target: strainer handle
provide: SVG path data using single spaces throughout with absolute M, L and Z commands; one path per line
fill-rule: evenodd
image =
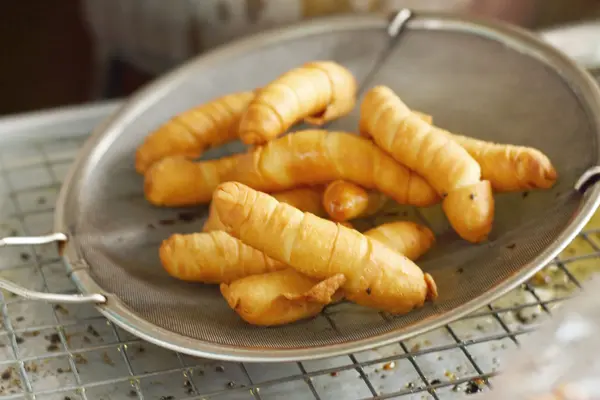
M 79 294 L 60 294 L 41 292 L 30 290 L 0 277 L 0 288 L 8 291 L 18 296 L 31 300 L 39 300 L 51 303 L 94 303 L 99 304 L 106 303 L 107 299 L 104 295 L 96 293 L 87 295 Z M 26 245 L 37 245 L 53 243 L 62 243 L 67 241 L 68 237 L 62 233 L 55 233 L 47 235 L 28 237 L 8 237 L 0 239 L 0 247 Z

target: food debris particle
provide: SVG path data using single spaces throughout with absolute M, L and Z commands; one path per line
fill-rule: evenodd
M 87 328 L 87 332 L 96 337 L 99 337 L 100 335 L 96 329 L 92 326 L 90 324 Z
M 71 397 L 67 396 L 64 396 L 64 400 L 71 400 Z
M 469 198 L 472 200 L 474 200 L 475 196 L 472 192 L 470 195 L 469 193 Z
M 391 370 L 395 368 L 396 364 L 394 361 L 392 361 L 383 365 L 383 369 L 387 371 Z
M 217 372 L 225 372 L 225 368 L 223 366 L 219 365 L 218 366 L 217 365 L 215 369 L 216 371 Z
M 407 383 L 405 386 L 407 389 L 413 390 L 415 388 L 415 384 L 412 382 Z
M 116 365 L 115 364 L 112 359 L 111 359 L 106 351 L 104 353 L 103 351 L 102 359 L 105 364 L 112 366 Z
M 367 295 L 370 295 L 372 291 L 371 288 L 367 288 L 366 291 Z
M 460 386 L 458 385 L 454 385 L 456 386 L 453 386 L 451 390 L 454 392 L 458 392 L 462 390 Z
M 451 381 L 453 381 L 457 379 L 456 375 L 450 371 L 446 371 L 444 375 Z
M 91 344 L 91 338 L 90 340 L 88 336 L 83 336 L 83 340 L 84 342 L 89 344 L 90 342 Z
M 178 218 L 183 222 L 188 222 L 186 223 L 192 222 L 196 219 L 197 215 L 195 213 L 191 212 L 182 212 L 178 214 Z
M 35 362 L 31 362 L 31 363 L 25 365 L 25 370 L 28 372 L 37 372 L 38 366 Z
M 0 377 L 3 380 L 9 380 L 12 376 L 13 369 L 11 366 L 1 373 Z
M 506 246 L 506 248 L 511 250 L 515 248 L 516 246 L 516 244 L 514 243 L 511 244 Z
M 24 341 L 25 340 L 21 337 L 17 336 L 16 337 L 15 339 L 17 344 L 22 344 Z
M 88 361 L 83 355 L 79 354 L 74 354 L 74 360 L 76 364 L 87 364 Z
M 472 380 L 468 382 L 465 391 L 466 394 L 472 394 L 477 393 L 482 391 L 482 387 L 485 383 L 483 379 L 479 378 Z
M 59 312 L 64 315 L 68 315 L 69 313 L 69 312 L 66 308 L 59 304 L 54 306 L 54 310 Z
M 20 322 L 24 321 L 25 318 L 22 316 L 20 316 L 15 319 L 17 320 L 15 321 Z
M 46 347 L 46 349 L 49 353 L 50 352 L 58 351 L 59 349 L 58 345 L 54 344 L 51 344 Z
M 413 345 L 410 350 L 410 352 L 418 352 L 420 350 L 421 346 L 422 345 L 418 343 L 414 345 Z
M 227 383 L 227 387 L 230 388 L 234 388 L 236 385 L 234 381 L 230 381 Z
M 137 393 L 136 390 L 132 389 L 129 392 L 129 396 L 132 397 L 137 397 Z
M 50 341 L 50 343 L 55 344 L 60 343 L 60 337 L 57 332 L 52 334 L 45 337 L 46 340 Z
M 457 269 L 457 273 L 461 274 L 465 271 L 464 270 L 462 267 Z
M 21 254 L 20 252 L 20 257 L 23 262 L 24 260 L 24 262 L 29 260 L 30 259 L 30 255 L 28 253 L 22 252 Z
M 175 398 L 174 396 L 170 395 L 166 396 L 162 396 L 158 399 L 161 400 L 174 400 Z
M 332 372 L 331 371 L 330 376 L 334 377 L 338 376 L 338 372 L 334 372 L 336 371 Z
M 430 384 L 433 385 L 441 384 L 441 380 L 439 379 L 435 379 L 431 381 Z

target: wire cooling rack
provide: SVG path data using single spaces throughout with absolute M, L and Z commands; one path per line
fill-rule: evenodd
M 501 367 L 500 358 L 505 350 L 519 345 L 520 339 L 533 331 L 539 322 L 549 317 L 561 301 L 577 293 L 586 278 L 600 268 L 600 212 L 576 239 L 556 260 L 529 282 L 499 300 L 459 321 L 409 340 L 369 351 L 317 361 L 276 364 L 228 363 L 190 357 L 160 348 L 138 339 L 107 321 L 90 305 L 53 305 L 21 299 L 6 292 L 1 293 L 0 360 L 0 397 L 8 399 L 145 399 L 168 400 L 194 398 L 221 399 L 367 399 L 371 398 L 432 399 L 468 398 L 467 394 L 493 389 L 494 376 Z M 53 208 L 60 185 L 76 153 L 90 131 L 118 105 L 114 103 L 82 108 L 53 111 L 0 120 L 0 199 L 2 203 L 0 219 L 0 235 L 36 235 L 52 231 Z M 54 246 L 0 248 L 0 275 L 30 289 L 73 294 L 75 288 L 68 278 Z

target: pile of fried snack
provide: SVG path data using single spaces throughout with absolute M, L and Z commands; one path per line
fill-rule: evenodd
M 149 135 L 136 153 L 136 169 L 145 179 L 144 189 L 147 200 L 155 206 L 190 206 L 210 203 L 209 216 L 201 233 L 171 236 L 160 246 L 160 260 L 170 276 L 186 281 L 218 285 L 229 306 L 250 324 L 267 326 L 285 324 L 317 315 L 326 305 L 343 299 L 393 314 L 404 314 L 437 297 L 436 285 L 431 275 L 425 273 L 413 262 L 434 244 L 434 236 L 427 227 L 407 221 L 387 223 L 362 233 L 352 228 L 348 220 L 375 214 L 388 202 L 427 208 L 440 202 L 450 224 L 460 237 L 474 243 L 485 241 L 492 227 L 494 212 L 494 193 L 552 187 L 558 176 L 548 158 L 537 149 L 486 142 L 450 133 L 433 125 L 431 116 L 410 109 L 391 89 L 381 86 L 370 88 L 360 104 L 359 133 L 305 130 L 288 133 L 290 128 L 302 121 L 316 127 L 348 114 L 357 103 L 357 83 L 349 70 L 333 61 L 315 61 L 290 70 L 258 90 L 227 95 L 177 115 Z M 246 152 L 213 160 L 195 161 L 205 150 L 239 139 L 251 147 Z

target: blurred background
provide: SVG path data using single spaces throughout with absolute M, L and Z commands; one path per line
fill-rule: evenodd
M 0 89 L 0 115 L 125 96 L 153 78 L 195 55 L 238 37 L 268 28 L 304 19 L 339 13 L 390 12 L 401 7 L 410 7 L 416 10 L 440 10 L 481 15 L 504 20 L 532 29 L 545 28 L 569 22 L 600 17 L 600 0 L 118 0 L 22 0 L 18 1 L 3 1 L 0 7 Z

